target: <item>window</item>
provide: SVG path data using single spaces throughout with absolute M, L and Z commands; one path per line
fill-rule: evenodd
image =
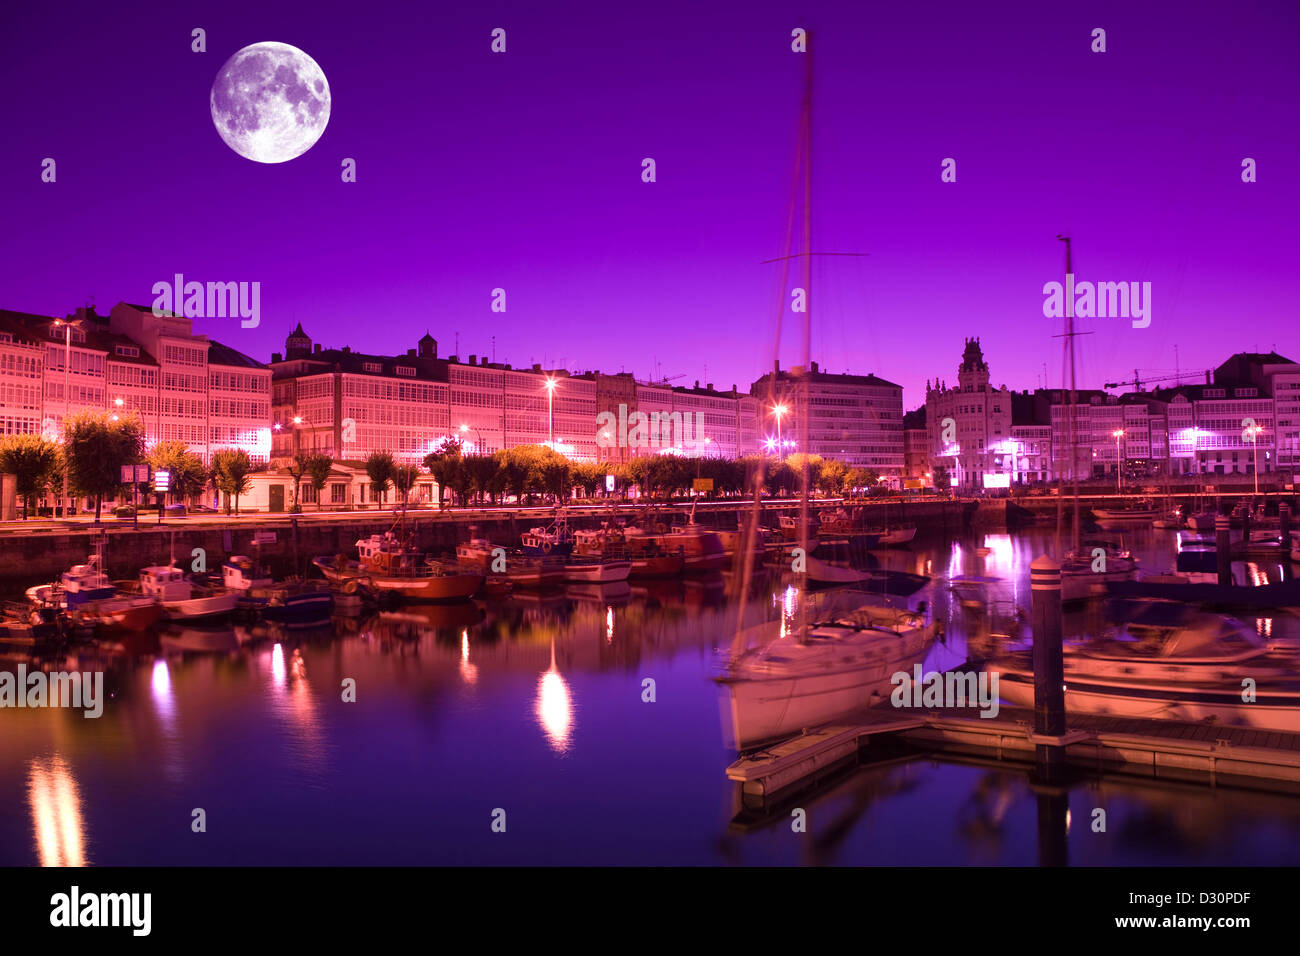
M 363 371 L 371 373 L 382 373 L 382 363 L 366 362 L 362 364 Z
M 115 353 L 120 356 L 127 357 L 139 357 L 140 351 L 138 347 L 119 344 L 115 346 Z
M 347 485 L 339 482 L 335 482 L 330 484 L 330 504 L 345 504 L 347 501 Z
M 416 375 L 416 371 L 414 368 L 402 366 L 395 366 L 395 373 L 400 376 L 414 377 Z

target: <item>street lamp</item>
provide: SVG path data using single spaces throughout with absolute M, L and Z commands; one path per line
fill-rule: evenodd
M 1121 441 L 1126 432 L 1122 429 L 1117 429 L 1111 433 L 1116 438 L 1117 458 L 1117 493 L 1122 494 L 1122 474 L 1123 460 L 1121 456 Z
M 782 418 L 788 411 L 787 407 L 782 403 L 778 403 L 773 406 L 773 412 L 776 419 L 777 431 L 777 445 L 778 451 L 782 447 L 781 434 L 781 426 Z
M 476 427 L 472 428 L 478 439 L 478 447 L 475 451 L 479 454 L 485 454 L 480 430 Z M 467 433 L 471 428 L 466 424 L 462 423 L 459 427 L 459 431 L 462 433 Z
M 63 432 L 65 440 L 67 436 L 67 421 L 70 415 L 70 386 L 69 382 L 70 362 L 70 350 L 71 330 L 74 325 L 80 326 L 80 320 L 73 320 L 55 319 L 53 324 L 56 328 L 61 326 L 65 329 L 64 384 L 65 410 L 63 426 Z M 63 501 L 64 516 L 67 517 L 68 487 L 68 474 L 69 470 L 65 461 L 64 469 L 62 501 Z
M 316 432 L 314 424 L 304 417 L 296 414 L 292 419 L 292 423 L 296 426 L 301 426 L 305 424 L 313 431 L 313 445 L 312 450 L 314 454 L 316 450 Z M 295 427 L 295 440 L 296 454 L 301 452 L 300 432 Z
M 697 478 L 701 477 L 702 473 L 702 461 L 704 454 L 702 453 L 697 456 Z M 707 446 L 711 444 L 711 437 L 705 437 L 702 442 Z
M 553 447 L 555 442 L 554 435 L 553 400 L 554 398 L 554 392 L 558 382 L 554 376 L 548 376 L 544 382 L 548 397 L 548 442 Z
M 1259 496 L 1259 470 L 1258 447 L 1258 437 L 1263 428 L 1257 424 L 1250 427 L 1248 430 L 1250 434 L 1254 448 L 1254 492 L 1255 496 Z

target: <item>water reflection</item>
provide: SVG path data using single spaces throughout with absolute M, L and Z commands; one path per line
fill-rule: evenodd
M 218 803 L 249 806 L 225 863 L 292 864 L 296 847 L 324 847 L 320 862 L 437 863 L 479 861 L 477 844 L 455 826 L 459 801 L 496 801 L 525 764 L 544 810 L 583 819 L 582 828 L 557 831 L 554 839 L 510 847 L 511 863 L 782 864 L 927 864 L 1283 863 L 1300 851 L 1300 799 L 1122 779 L 1074 781 L 1065 792 L 1042 793 L 1028 774 L 1012 765 L 908 755 L 825 778 L 796 804 L 809 810 L 809 832 L 792 835 L 788 810 L 768 818 L 744 807 L 723 770 L 735 755 L 724 750 L 712 672 L 730 649 L 738 620 L 788 631 L 804 607 L 823 608 L 827 592 L 804 593 L 784 567 L 764 575 L 740 615 L 723 578 L 638 582 L 628 589 L 579 588 L 377 613 L 356 609 L 319 632 L 241 624 L 237 650 L 163 655 L 146 641 L 113 664 L 120 690 L 99 722 L 31 710 L 6 727 L 0 781 L 30 798 L 0 809 L 17 838 L 0 845 L 0 864 L 70 865 L 140 861 L 213 862 L 177 848 L 171 820 L 186 818 L 197 783 Z M 1052 550 L 1051 534 L 1033 531 L 968 535 L 873 554 L 883 569 L 936 574 L 931 610 L 945 632 L 924 663 L 926 671 L 963 665 L 981 639 L 1028 637 L 1028 567 L 1033 557 Z M 649 720 L 627 720 L 631 680 L 646 674 L 673 681 L 671 700 Z M 1172 533 L 1127 535 L 1146 569 L 1169 568 L 1179 539 Z M 1000 579 L 999 593 L 965 609 L 943 578 L 982 574 Z M 117 828 L 96 828 L 92 847 L 83 814 L 128 800 L 148 808 Z M 1249 615 L 1249 627 L 1273 642 L 1300 641 L 1300 621 L 1270 612 Z M 644 786 L 647 754 L 685 812 L 663 817 L 663 790 Z M 378 799 L 390 810 L 379 827 L 339 827 L 340 818 L 369 814 Z M 1067 616 L 1067 636 L 1100 627 L 1091 609 Z M 342 705 L 337 696 L 344 678 L 356 678 L 363 705 Z M 1092 809 L 1107 808 L 1109 837 L 1091 833 Z M 293 826 L 269 832 L 276 808 L 293 808 Z M 1272 562 L 1259 561 L 1254 576 L 1278 577 Z M 175 786 L 183 758 L 186 786 Z M 93 651 L 77 648 L 86 666 Z
M 28 793 L 35 843 L 40 865 L 48 867 L 80 867 L 88 865 L 84 850 L 85 828 L 79 790 L 68 764 L 60 754 L 29 762 Z
M 271 703 L 272 714 L 281 719 L 281 725 L 292 745 L 292 752 L 306 769 L 317 775 L 322 770 L 326 755 L 326 747 L 317 705 L 307 674 L 307 665 L 300 649 L 295 647 L 287 656 L 283 643 L 277 642 L 269 652 Z
M 537 688 L 536 711 L 537 718 L 553 749 L 562 754 L 570 750 L 573 716 L 573 706 L 568 685 L 556 667 L 554 643 L 551 649 L 550 668 L 540 677 Z
M 469 685 L 476 684 L 478 677 L 478 667 L 470 661 L 470 646 L 468 629 L 464 629 L 461 635 L 461 649 L 460 674 L 465 683 Z

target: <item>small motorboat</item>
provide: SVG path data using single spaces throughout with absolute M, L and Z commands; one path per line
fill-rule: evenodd
M 1156 518 L 1152 523 L 1154 528 L 1161 529 L 1181 529 L 1188 526 L 1181 512 L 1181 508 L 1175 508 L 1172 512 L 1168 512 L 1162 516 Z
M 1062 601 L 1067 603 L 1105 596 L 1107 583 L 1133 580 L 1138 574 L 1138 562 L 1131 552 L 1112 542 L 1095 541 L 1084 543 L 1079 551 L 1067 554 L 1061 568 L 1062 592 Z

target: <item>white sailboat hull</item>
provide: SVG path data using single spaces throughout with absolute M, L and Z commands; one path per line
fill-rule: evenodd
M 896 672 L 907 672 L 925 656 L 936 634 L 932 624 L 895 633 L 879 631 L 865 632 L 844 642 L 843 655 L 851 660 L 850 664 L 834 657 L 790 674 L 747 673 L 746 669 L 717 679 L 727 693 L 724 699 L 724 724 L 728 726 L 732 745 L 739 749 L 785 737 L 828 722 L 847 713 L 888 700 Z M 769 646 L 792 645 L 792 638 L 783 638 Z

